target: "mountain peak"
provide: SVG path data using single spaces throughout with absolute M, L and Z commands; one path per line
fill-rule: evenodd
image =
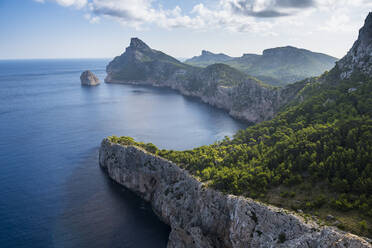
M 275 56 L 281 54 L 295 53 L 305 50 L 303 49 L 298 48 L 291 46 L 284 46 L 282 47 L 278 47 L 266 49 L 263 51 L 263 55 L 266 56 Z
M 151 49 L 148 45 L 138 38 L 134 37 L 135 38 L 131 38 L 130 47 L 136 49 L 144 50 L 148 50 Z
M 360 29 L 358 39 L 355 43 L 359 43 L 357 44 L 360 48 L 361 45 L 364 49 L 365 48 L 370 45 L 372 45 L 372 12 L 370 12 L 367 17 L 365 21 L 364 26 Z
M 211 52 L 206 50 L 202 50 L 201 55 L 204 56 L 209 55 L 213 55 L 215 54 Z
M 337 64 L 338 68 L 342 71 L 340 77 L 343 79 L 348 78 L 355 72 L 359 72 L 367 75 L 372 77 L 372 12 L 370 12 L 367 17 L 365 21 L 364 26 L 359 30 L 359 34 L 358 38 L 355 42 L 350 50 L 345 57 L 342 58 Z

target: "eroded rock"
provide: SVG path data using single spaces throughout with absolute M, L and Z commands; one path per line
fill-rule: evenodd
M 88 70 L 82 73 L 80 77 L 81 83 L 83 85 L 90 86 L 94 86 L 100 84 L 100 82 L 98 78 L 95 74 Z

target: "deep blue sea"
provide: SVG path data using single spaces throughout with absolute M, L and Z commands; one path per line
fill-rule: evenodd
M 162 148 L 181 150 L 212 143 L 246 126 L 230 118 L 225 112 L 218 110 L 191 98 L 186 98 L 171 90 L 148 87 L 107 84 L 103 83 L 95 87 L 84 87 L 80 85 L 80 75 L 83 70 L 90 69 L 103 81 L 107 59 L 91 60 L 26 60 L 0 61 L 0 247 L 38 247 L 123 247 L 148 248 L 166 247 L 169 230 L 153 213 L 150 206 L 130 192 L 110 180 L 98 166 L 98 151 L 101 140 L 108 135 L 131 136 L 140 141 L 151 142 Z

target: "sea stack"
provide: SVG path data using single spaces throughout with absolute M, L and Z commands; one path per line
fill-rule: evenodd
M 82 85 L 89 86 L 94 86 L 100 84 L 100 82 L 97 76 L 90 71 L 88 70 L 82 73 L 80 77 L 81 83 Z

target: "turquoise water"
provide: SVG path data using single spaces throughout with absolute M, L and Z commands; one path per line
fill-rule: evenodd
M 186 149 L 211 143 L 235 132 L 246 125 L 232 119 L 224 112 L 213 108 L 194 99 L 184 97 L 171 90 L 137 86 L 104 84 L 94 87 L 81 87 L 79 79 L 82 70 L 91 69 L 103 82 L 107 60 L 28 60 L 0 61 L 0 247 L 166 247 L 169 230 L 153 213 L 150 206 L 127 190 L 111 181 L 98 167 L 98 151 L 101 140 L 105 137 L 113 134 L 131 136 L 141 141 L 151 141 L 160 148 L 175 149 Z

